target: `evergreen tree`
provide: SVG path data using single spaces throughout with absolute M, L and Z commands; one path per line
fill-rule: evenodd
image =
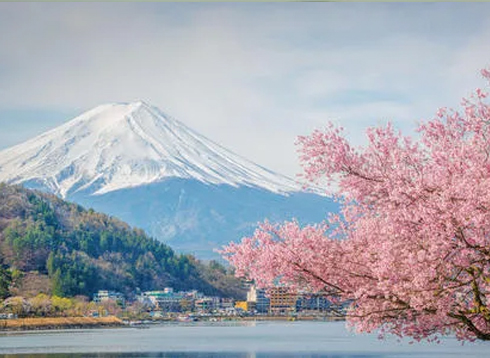
M 10 271 L 9 270 L 6 266 L 2 265 L 0 265 L 0 299 L 4 299 L 8 297 L 9 297 L 10 293 L 9 288 L 10 290 L 10 285 L 12 280 Z

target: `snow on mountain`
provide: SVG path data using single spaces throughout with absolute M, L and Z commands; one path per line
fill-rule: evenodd
M 144 229 L 152 236 L 170 245 L 180 252 L 192 253 L 201 258 L 217 258 L 216 248 L 245 236 L 252 234 L 258 222 L 267 219 L 274 222 L 295 219 L 304 224 L 321 221 L 329 211 L 338 211 L 338 206 L 328 197 L 317 195 L 320 191 L 304 193 L 299 184 L 288 178 L 274 173 L 235 154 L 197 133 L 180 122 L 166 115 L 154 107 L 143 102 L 107 104 L 95 108 L 56 128 L 26 142 L 0 152 L 0 180 L 50 192 L 80 204 L 119 218 L 134 226 Z
M 52 130 L 38 136 L 28 141 L 0 152 L 0 181 L 19 184 L 26 183 L 31 187 L 43 189 L 65 197 L 81 191 L 98 195 L 122 189 L 158 182 L 170 178 L 192 179 L 207 184 L 226 184 L 234 187 L 247 186 L 282 194 L 301 191 L 301 186 L 287 177 L 274 173 L 235 154 L 192 130 L 180 122 L 161 112 L 158 108 L 140 101 L 131 103 L 101 105 Z

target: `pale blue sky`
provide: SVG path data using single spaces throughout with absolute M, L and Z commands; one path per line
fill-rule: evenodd
M 142 99 L 153 104 L 217 142 L 262 165 L 291 176 L 299 171 L 294 143 L 296 136 L 306 134 L 332 120 L 345 126 L 354 141 L 362 143 L 362 134 L 366 127 L 391 120 L 402 130 L 412 131 L 418 119 L 430 118 L 440 106 L 457 106 L 461 98 L 477 86 L 487 86 L 478 73 L 480 69 L 490 65 L 490 3 L 207 3 L 0 3 L 0 149 L 19 143 L 68 120 L 86 110 L 105 102 L 124 102 Z

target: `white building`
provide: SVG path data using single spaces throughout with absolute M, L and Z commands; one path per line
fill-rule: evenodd
M 113 301 L 122 305 L 126 304 L 125 303 L 125 298 L 123 294 L 119 292 L 106 290 L 99 290 L 98 292 L 93 295 L 93 300 L 95 303 L 99 303 L 109 301 Z

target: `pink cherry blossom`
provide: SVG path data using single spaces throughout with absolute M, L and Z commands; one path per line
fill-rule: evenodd
M 276 224 L 266 222 L 259 226 L 254 235 L 224 248 L 222 253 L 236 269 L 236 274 L 254 280 L 260 287 L 269 287 L 278 283 L 292 288 L 328 292 L 333 298 L 351 302 L 346 314 L 347 323 L 360 332 L 379 331 L 380 335 L 390 334 L 437 341 L 437 336 L 452 333 L 462 340 L 490 340 L 490 107 L 486 100 L 487 93 L 479 89 L 470 98 L 464 99 L 460 110 L 440 109 L 433 119 L 422 123 L 418 129 L 420 136 L 416 139 L 397 132 L 392 125 L 367 129 L 368 144 L 362 148 L 355 148 L 344 138 L 342 129 L 329 124 L 324 131 L 316 130 L 311 135 L 298 138 L 299 154 L 305 177 L 313 186 L 337 184 L 340 193 L 335 197 L 341 204 L 341 215 L 331 215 L 321 224 L 302 227 L 295 221 Z M 490 70 L 483 70 L 482 75 L 490 81 Z

